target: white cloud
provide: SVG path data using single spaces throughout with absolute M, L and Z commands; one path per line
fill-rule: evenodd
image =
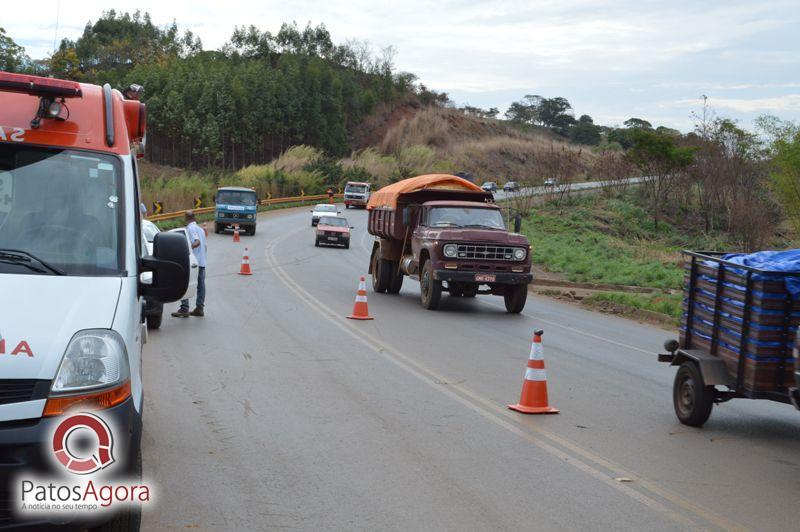
M 775 112 L 800 111 L 800 94 L 788 94 L 784 96 L 747 99 L 725 98 L 709 98 L 709 106 L 713 108 L 727 109 L 742 113 Z M 698 100 L 680 100 L 672 103 L 672 105 L 677 107 L 698 106 Z

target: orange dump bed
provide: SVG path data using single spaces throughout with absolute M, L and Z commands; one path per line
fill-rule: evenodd
M 462 178 L 453 175 L 443 174 L 429 174 L 406 179 L 384 187 L 372 194 L 367 206 L 369 210 L 377 208 L 390 209 L 397 209 L 398 199 L 401 195 L 427 190 L 450 190 L 458 192 L 474 192 L 485 193 L 480 187 Z

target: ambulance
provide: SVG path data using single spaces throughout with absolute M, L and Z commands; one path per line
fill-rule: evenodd
M 63 418 L 78 410 L 102 419 L 114 431 L 114 473 L 130 478 L 141 477 L 141 443 L 143 406 L 142 351 L 148 335 L 144 316 L 144 297 L 167 303 L 179 299 L 187 290 L 189 275 L 188 248 L 185 238 L 175 233 L 158 233 L 150 255 L 142 233 L 137 161 L 145 142 L 146 108 L 137 98 L 142 88 L 133 85 L 123 93 L 110 87 L 47 78 L 0 72 L 0 528 L 48 529 L 53 525 L 101 530 L 139 530 L 140 510 L 133 508 L 79 517 L 23 515 L 13 503 L 19 477 L 64 474 L 52 454 L 61 445 L 52 434 Z

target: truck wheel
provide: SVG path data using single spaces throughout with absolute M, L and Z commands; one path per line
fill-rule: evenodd
M 399 264 L 396 262 L 391 262 L 391 272 L 389 277 L 389 281 L 387 289 L 387 292 L 391 294 L 396 294 L 400 292 L 403 282 L 404 278 L 403 274 L 399 272 Z M 399 273 L 395 276 L 395 270 Z
M 505 306 L 508 313 L 520 313 L 523 309 L 525 305 L 527 297 L 527 284 L 520 284 L 518 285 L 512 285 L 508 286 L 505 294 L 504 295 Z
M 470 298 L 474 298 L 477 294 L 478 289 L 478 285 L 474 284 L 469 284 L 464 286 L 462 294 L 462 297 Z
M 159 329 L 162 323 L 163 315 L 163 306 L 158 314 L 152 314 L 146 316 L 146 323 L 147 329 L 152 330 Z
M 216 223 L 215 222 L 214 227 L 215 234 L 219 234 L 223 232 L 222 226 L 220 223 Z
M 252 236 L 256 234 L 256 226 L 254 225 L 250 227 L 249 231 L 249 235 Z
M 391 262 L 380 258 L 380 250 L 376 250 L 372 258 L 372 281 L 373 291 L 377 293 L 385 293 L 389 287 L 389 280 L 392 272 L 391 269 Z
M 673 389 L 673 401 L 676 414 L 681 423 L 695 427 L 701 427 L 709 418 L 714 402 L 714 387 L 705 385 L 702 375 L 696 362 L 688 361 L 682 364 L 676 374 Z
M 422 304 L 426 309 L 433 310 L 437 309 L 441 298 L 442 288 L 442 282 L 434 279 L 434 275 L 432 261 L 428 260 L 424 265 L 420 277 L 420 282 L 421 300 Z

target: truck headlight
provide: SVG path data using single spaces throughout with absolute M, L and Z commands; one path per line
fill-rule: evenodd
M 446 257 L 451 258 L 456 257 L 457 253 L 457 245 L 453 244 L 446 244 L 443 248 L 443 252 Z
M 66 350 L 51 390 L 55 394 L 81 391 L 86 389 L 107 387 L 122 383 L 129 379 L 127 352 L 123 341 L 119 334 L 112 330 L 100 329 L 92 329 L 78 332 L 73 337 Z
M 526 250 L 522 248 L 516 248 L 513 253 L 514 259 L 517 260 L 523 260 L 526 256 Z
M 249 219 L 253 219 L 253 215 L 252 214 L 248 214 L 247 217 Z

